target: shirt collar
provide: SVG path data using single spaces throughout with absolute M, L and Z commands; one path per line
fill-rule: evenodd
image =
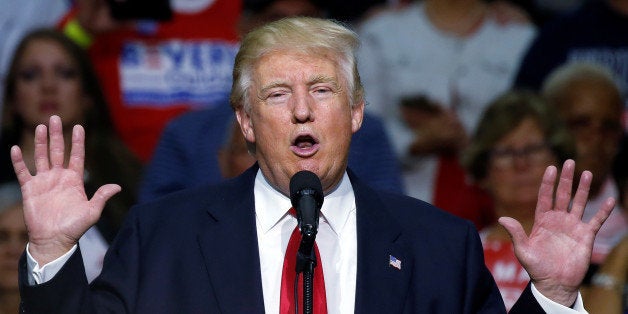
M 283 194 L 271 186 L 263 175 L 259 169 L 255 179 L 254 187 L 255 207 L 257 218 L 261 228 L 262 232 L 266 233 L 270 230 L 288 214 L 288 210 L 292 207 L 289 197 Z M 328 195 L 326 195 L 321 209 L 322 217 L 330 226 L 337 235 L 341 233 L 351 213 L 355 211 L 355 196 L 350 181 L 346 172 L 345 172 L 337 188 Z

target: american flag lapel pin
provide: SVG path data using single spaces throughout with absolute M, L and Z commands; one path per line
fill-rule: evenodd
M 395 257 L 391 255 L 389 255 L 389 265 L 398 269 L 399 270 L 401 270 L 401 260 L 400 260 Z

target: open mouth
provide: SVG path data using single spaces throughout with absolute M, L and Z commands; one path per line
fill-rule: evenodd
M 293 151 L 298 155 L 302 157 L 308 157 L 314 154 L 318 150 L 319 146 L 317 139 L 310 135 L 301 135 L 296 137 L 293 142 L 291 147 Z
M 316 142 L 314 138 L 308 135 L 304 135 L 306 136 L 300 136 L 294 141 L 294 145 L 301 149 L 305 149 L 310 148 L 316 144 Z

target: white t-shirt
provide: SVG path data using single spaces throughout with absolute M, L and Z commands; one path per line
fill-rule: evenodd
M 445 33 L 434 27 L 425 13 L 424 2 L 419 1 L 401 10 L 389 11 L 377 15 L 363 23 L 358 30 L 362 43 L 358 53 L 360 75 L 364 85 L 367 104 L 366 109 L 383 117 L 395 150 L 406 166 L 404 172 L 407 195 L 431 202 L 436 162 L 435 158 L 431 157 L 412 160 L 404 160 L 408 146 L 413 140 L 415 134 L 401 121 L 399 103 L 402 98 L 421 94 L 438 103 L 456 111 L 468 134 L 473 132 L 484 108 L 497 96 L 510 88 L 524 54 L 537 31 L 532 24 L 513 23 L 502 25 L 487 17 L 476 32 L 464 38 Z

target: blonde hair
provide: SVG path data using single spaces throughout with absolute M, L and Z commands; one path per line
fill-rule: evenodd
M 290 17 L 266 24 L 248 33 L 242 41 L 239 51 L 236 56 L 233 73 L 233 83 L 230 98 L 231 107 L 236 110 L 242 107 L 248 111 L 251 105 L 248 93 L 252 83 L 252 72 L 256 62 L 265 55 L 270 53 L 284 50 L 301 52 L 310 55 L 320 56 L 326 54 L 331 54 L 340 69 L 348 90 L 349 102 L 352 106 L 363 101 L 363 89 L 358 73 L 355 52 L 359 45 L 359 41 L 356 33 L 338 22 L 324 19 L 308 17 Z

